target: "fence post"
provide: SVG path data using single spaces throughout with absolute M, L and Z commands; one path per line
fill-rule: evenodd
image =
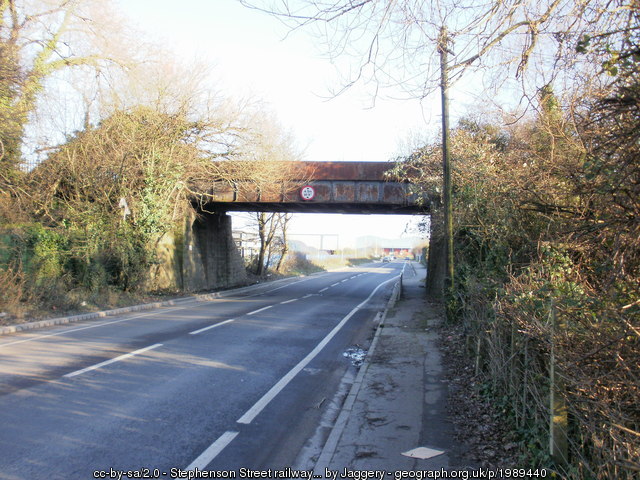
M 550 308 L 551 334 L 550 377 L 550 455 L 555 464 L 566 468 L 568 461 L 568 439 L 567 435 L 568 425 L 568 414 L 567 407 L 564 395 L 564 387 L 561 375 L 558 374 L 556 362 L 556 341 L 555 339 L 558 327 L 555 303 L 552 298 Z

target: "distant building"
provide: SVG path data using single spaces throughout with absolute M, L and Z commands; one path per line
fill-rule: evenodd
M 404 258 L 409 257 L 413 258 L 414 256 L 413 251 L 412 253 L 412 248 L 400 247 L 382 247 L 382 256 L 394 256 L 397 258 Z
M 233 231 L 232 234 L 234 242 L 242 258 L 249 260 L 259 253 L 260 246 L 259 240 L 257 234 L 253 232 L 237 231 Z
M 374 236 L 365 236 L 357 238 L 357 249 L 363 251 L 375 258 L 389 257 L 393 256 L 399 258 L 407 258 L 405 257 L 415 258 L 416 251 L 425 240 L 418 237 L 410 237 L 391 239 Z

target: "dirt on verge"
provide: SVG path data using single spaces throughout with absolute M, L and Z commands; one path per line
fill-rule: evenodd
M 482 379 L 476 375 L 473 360 L 467 353 L 465 338 L 459 325 L 440 324 L 439 328 L 439 344 L 444 368 L 443 377 L 448 386 L 448 410 L 449 420 L 454 424 L 455 440 L 460 444 L 457 450 L 465 463 L 484 468 L 519 468 L 519 445 L 516 441 L 516 435 L 502 418 L 502 413 L 495 408 L 488 399 L 483 397 L 480 391 Z

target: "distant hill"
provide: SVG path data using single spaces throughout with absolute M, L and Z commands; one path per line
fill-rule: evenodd
M 426 240 L 418 237 L 408 237 L 400 239 L 392 239 L 369 235 L 358 237 L 354 246 L 346 246 L 346 250 L 353 249 L 370 249 L 374 250 L 387 248 L 402 249 L 406 249 L 410 250 L 424 243 Z M 308 254 L 317 254 L 318 250 L 316 246 L 309 245 L 303 241 L 295 239 L 289 239 L 288 242 L 291 250 Z
M 392 239 L 376 236 L 369 235 L 356 238 L 356 246 L 359 248 L 375 247 L 382 248 L 413 248 L 425 242 L 425 239 L 417 237 L 408 237 L 397 239 Z

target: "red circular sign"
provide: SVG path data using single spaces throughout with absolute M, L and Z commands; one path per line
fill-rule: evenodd
M 307 201 L 312 200 L 315 196 L 315 190 L 312 186 L 308 185 L 305 186 L 300 189 L 300 195 L 302 199 Z

